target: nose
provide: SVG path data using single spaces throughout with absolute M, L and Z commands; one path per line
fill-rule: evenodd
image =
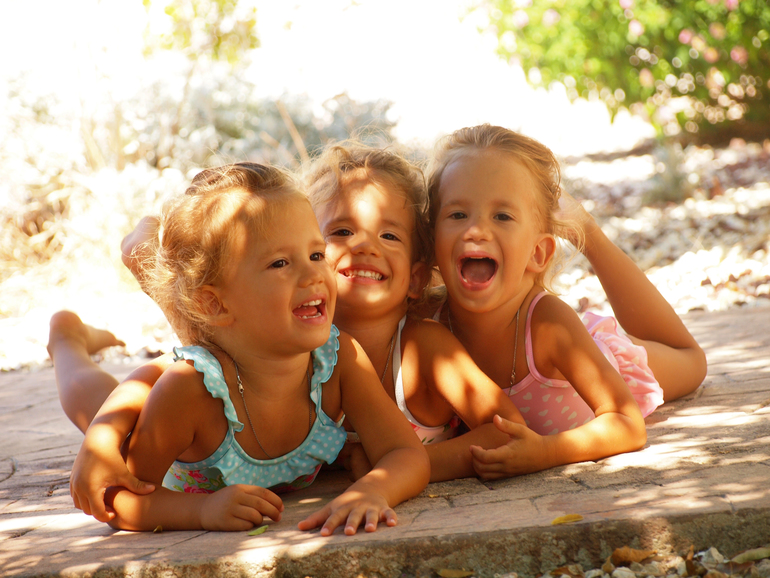
M 326 278 L 325 273 L 330 270 L 329 263 L 325 260 L 315 261 L 311 260 L 307 261 L 301 273 L 300 282 L 300 286 L 304 288 L 317 284 L 323 284 Z
M 351 244 L 351 252 L 356 255 L 363 255 L 380 256 L 380 251 L 379 246 L 376 240 L 372 239 L 371 235 L 364 233 L 360 233 L 352 237 Z
M 463 239 L 469 241 L 490 240 L 490 230 L 488 221 L 480 217 L 468 219 L 466 228 L 463 234 Z

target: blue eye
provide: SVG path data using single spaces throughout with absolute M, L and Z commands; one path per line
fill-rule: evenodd
M 333 231 L 328 235 L 331 236 L 338 236 L 345 237 L 352 236 L 353 232 L 348 229 L 338 229 L 340 230 Z
M 325 258 L 325 254 L 322 252 L 316 252 L 312 254 L 311 253 L 310 260 L 313 261 L 323 261 Z
M 381 235 L 381 239 L 382 238 L 386 240 L 396 241 L 400 241 L 400 240 L 395 234 L 389 233 L 385 233 Z

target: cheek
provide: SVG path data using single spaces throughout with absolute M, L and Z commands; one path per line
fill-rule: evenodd
M 344 256 L 345 252 L 344 248 L 338 245 L 334 244 L 330 244 L 326 246 L 326 260 L 329 265 L 329 267 L 332 272 L 336 272 L 338 266 L 341 258 Z

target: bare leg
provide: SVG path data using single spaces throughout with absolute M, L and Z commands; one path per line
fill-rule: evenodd
M 96 329 L 83 323 L 76 314 L 68 311 L 61 311 L 51 316 L 48 351 L 54 363 L 55 376 L 61 405 L 69 419 L 83 432 L 87 429 L 100 407 L 118 383 L 117 379 L 102 369 L 91 359 L 91 355 L 107 347 L 125 345 L 108 331 Z
M 605 292 L 617 320 L 635 343 L 644 345 L 648 353 L 650 367 L 663 390 L 665 401 L 670 401 L 691 393 L 701 384 L 706 375 L 707 365 L 705 354 L 674 310 L 641 270 L 622 250 L 609 240 L 592 217 L 569 196 L 565 195 L 567 204 L 574 203 L 578 205 L 567 209 L 582 226 L 585 237 L 584 253 L 591 264 Z

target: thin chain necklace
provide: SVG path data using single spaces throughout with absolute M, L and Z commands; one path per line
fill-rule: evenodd
M 274 459 L 264 448 L 261 443 L 254 428 L 247 405 L 245 401 L 244 390 L 237 363 L 233 358 L 233 363 L 235 368 L 238 387 L 239 392 L 243 402 L 244 407 L 246 411 L 248 421 L 256 441 L 259 447 L 266 456 L 270 459 Z M 313 416 L 312 404 L 311 402 L 309 412 L 309 432 L 312 428 Z M 310 387 L 310 380 L 309 369 L 306 367 L 306 378 L 308 383 L 308 387 Z
M 380 378 L 381 383 L 384 384 L 384 381 L 393 351 L 395 340 L 397 330 L 398 331 L 398 327 L 392 336 L 390 341 L 389 350 L 385 366 Z
M 514 351 L 510 382 L 511 389 L 516 382 L 516 364 L 517 354 L 518 336 L 519 330 L 518 332 L 520 313 L 521 307 L 518 308 L 515 318 L 515 328 Z M 450 332 L 454 335 L 451 318 L 451 311 L 448 307 L 447 319 Z M 512 392 L 509 390 L 509 398 Z

